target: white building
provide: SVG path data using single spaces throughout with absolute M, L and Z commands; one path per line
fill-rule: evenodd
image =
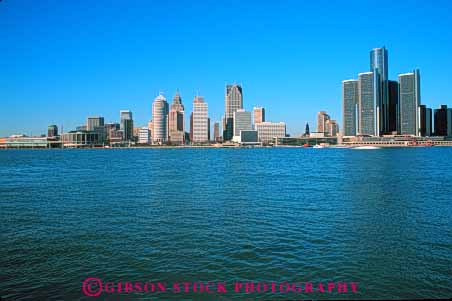
M 152 110 L 153 123 L 152 124 L 153 127 L 152 132 L 152 139 L 153 143 L 158 144 L 163 144 L 168 142 L 168 103 L 163 95 L 158 95 L 155 99 L 153 103 Z
M 147 127 L 143 127 L 139 129 L 138 138 L 138 143 L 141 144 L 148 144 L 151 142 L 151 138 L 150 133 L 151 132 Z
M 273 141 L 273 138 L 277 137 L 278 138 L 282 138 L 286 136 L 286 124 L 283 122 L 276 123 L 272 122 L 263 122 L 261 123 L 257 123 L 256 122 L 255 127 L 258 133 L 259 142 L 265 143 L 269 143 Z
M 208 111 L 208 104 L 204 101 L 204 97 L 200 96 L 196 96 L 194 99 L 193 104 L 193 143 L 209 143 L 209 132 Z

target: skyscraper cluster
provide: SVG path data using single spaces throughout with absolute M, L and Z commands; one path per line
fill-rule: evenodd
M 370 55 L 370 71 L 358 73 L 358 79 L 344 80 L 342 84 L 343 122 L 343 136 L 354 136 L 358 135 L 369 136 L 380 136 L 390 134 L 395 134 L 419 136 L 421 127 L 424 128 L 425 124 L 421 125 L 421 120 L 426 120 L 425 116 L 420 116 L 421 95 L 420 94 L 420 71 L 417 69 L 409 73 L 399 74 L 398 81 L 392 81 L 388 79 L 388 50 L 384 47 L 371 50 Z

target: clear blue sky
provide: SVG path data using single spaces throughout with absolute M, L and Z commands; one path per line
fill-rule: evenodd
M 136 125 L 145 125 L 151 117 L 151 102 L 161 90 L 170 102 L 175 92 L 179 88 L 187 112 L 191 112 L 193 98 L 198 89 L 209 104 L 209 114 L 213 122 L 220 120 L 224 110 L 224 83 L 243 83 L 245 109 L 258 105 L 266 107 L 269 121 L 286 121 L 290 135 L 303 133 L 306 120 L 314 130 L 316 111 L 326 110 L 341 123 L 341 82 L 369 69 L 369 50 L 385 45 L 389 52 L 389 74 L 392 79 L 417 67 L 421 69 L 422 102 L 433 107 L 443 103 L 452 105 L 452 1 L 300 1 L 185 1 L 81 0 L 77 1 L 43 0 L 2 0 L 0 6 L 0 137 L 16 133 L 35 134 L 45 133 L 48 124 L 64 125 L 66 131 L 84 123 L 88 115 L 102 115 L 106 121 L 119 121 L 119 109 L 132 109 Z

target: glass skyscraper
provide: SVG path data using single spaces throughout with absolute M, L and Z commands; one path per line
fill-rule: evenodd
M 424 137 L 427 136 L 431 136 L 432 134 L 432 109 L 428 108 L 424 105 L 420 105 L 418 109 L 419 119 L 419 135 Z
M 388 110 L 388 127 L 386 133 L 396 133 L 400 131 L 399 118 L 399 86 L 397 81 L 388 81 L 388 105 L 389 103 Z
M 374 91 L 374 72 L 365 72 L 358 75 L 359 79 L 358 88 L 359 99 L 358 104 L 359 110 L 358 108 L 359 115 L 358 130 L 359 134 L 364 135 L 371 135 L 373 136 L 378 135 L 376 131 L 376 101 Z
M 234 124 L 233 119 L 234 112 L 238 110 L 243 108 L 243 100 L 242 87 L 236 83 L 232 85 L 226 85 L 225 102 L 225 113 L 223 121 L 223 131 L 224 129 L 223 137 L 224 141 L 230 141 L 232 138 L 234 133 L 233 124 Z
M 359 95 L 358 90 L 358 80 L 346 80 L 342 82 L 343 102 L 343 136 L 355 136 L 357 132 L 357 117 L 358 95 Z
M 381 135 L 390 132 L 389 127 L 389 110 L 388 87 L 388 53 L 385 47 L 380 48 L 374 48 L 370 53 L 370 71 L 374 73 L 374 77 L 373 90 L 374 96 L 376 103 L 376 114 L 377 118 L 376 123 L 377 128 L 376 131 L 378 135 Z
M 418 136 L 419 130 L 418 108 L 421 102 L 420 97 L 420 73 L 418 69 L 412 72 L 399 75 L 399 92 L 400 114 L 400 134 L 405 135 L 414 135 Z
M 123 132 L 123 140 L 125 141 L 129 141 L 133 139 L 133 123 L 132 112 L 128 110 L 121 110 L 120 113 L 120 128 Z

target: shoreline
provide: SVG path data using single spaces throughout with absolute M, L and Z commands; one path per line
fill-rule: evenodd
M 222 146 L 224 145 L 216 146 L 217 145 L 193 146 L 189 145 L 183 146 L 170 146 L 166 145 L 164 146 L 161 145 L 157 146 L 138 146 L 98 147 L 66 147 L 62 148 L 58 147 L 51 148 L 47 147 L 0 147 L 0 151 L 3 150 L 72 150 L 76 149 L 91 150 L 103 150 L 126 149 L 260 149 L 283 148 L 317 149 L 312 146 L 306 147 L 307 146 L 289 145 L 265 146 L 240 146 L 232 145 Z M 452 144 L 424 145 L 392 145 L 370 144 L 361 144 L 345 145 L 338 145 L 322 146 L 321 149 L 359 149 L 363 147 L 370 147 L 373 149 L 404 148 L 421 148 L 444 147 L 452 147 Z

